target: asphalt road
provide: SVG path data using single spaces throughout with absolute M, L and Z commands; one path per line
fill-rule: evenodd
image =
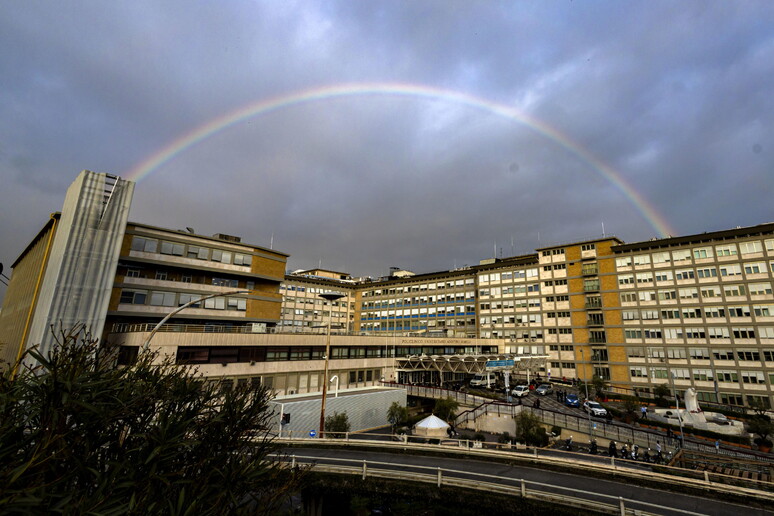
M 304 447 L 284 450 L 288 455 L 305 456 L 313 459 L 298 459 L 299 463 L 313 462 L 324 464 L 343 464 L 342 459 L 363 460 L 387 463 L 391 465 L 379 465 L 379 469 L 393 469 L 403 471 L 410 471 L 417 466 L 422 466 L 460 471 L 455 476 L 481 480 L 475 473 L 505 477 L 497 482 L 509 485 L 518 485 L 518 478 L 554 487 L 541 487 L 540 490 L 566 495 L 571 491 L 575 497 L 602 500 L 607 503 L 615 503 L 611 499 L 595 498 L 594 493 L 626 498 L 626 507 L 666 515 L 681 515 L 680 510 L 702 514 L 723 516 L 742 513 L 746 516 L 761 515 L 774 515 L 774 508 L 765 510 L 694 495 L 642 487 L 613 480 L 605 480 L 577 474 L 543 470 L 535 467 L 512 465 L 466 458 L 452 458 L 431 456 L 395 454 L 389 452 L 345 449 L 320 449 Z M 675 510 L 661 509 L 655 510 L 651 507 L 637 502 L 644 502 L 668 507 Z M 471 496 L 486 496 L 471 490 Z

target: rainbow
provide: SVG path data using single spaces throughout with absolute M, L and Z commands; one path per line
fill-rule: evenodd
M 461 92 L 420 85 L 378 82 L 374 83 L 346 83 L 303 90 L 258 101 L 239 108 L 214 119 L 195 129 L 182 135 L 141 162 L 123 176 L 138 183 L 189 148 L 233 125 L 248 119 L 293 106 L 330 99 L 354 96 L 397 96 L 444 101 L 460 104 L 491 113 L 523 124 L 555 142 L 591 166 L 594 171 L 617 188 L 643 216 L 662 238 L 675 233 L 663 217 L 615 170 L 567 136 L 549 125 L 510 106 Z

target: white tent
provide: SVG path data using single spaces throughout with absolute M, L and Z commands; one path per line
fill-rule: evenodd
M 431 415 L 426 418 L 418 422 L 414 427 L 414 435 L 429 437 L 440 438 L 448 436 L 447 429 L 451 426 L 441 419 L 433 415 Z

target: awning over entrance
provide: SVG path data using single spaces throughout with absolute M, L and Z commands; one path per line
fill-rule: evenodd
M 535 370 L 545 365 L 548 355 L 521 355 L 499 354 L 497 355 L 415 355 L 395 359 L 398 370 L 403 372 L 422 371 L 430 371 L 472 374 L 480 373 L 492 369 L 487 367 L 487 362 L 513 360 L 513 367 L 498 367 L 497 370 L 508 370 L 512 372 L 518 371 Z

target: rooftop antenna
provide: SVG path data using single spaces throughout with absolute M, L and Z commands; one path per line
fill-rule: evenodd
M 493 252 L 493 258 L 497 259 L 497 247 L 496 240 L 494 241 Z
M 511 256 L 514 256 L 515 254 L 514 243 L 514 239 L 512 234 L 511 237 Z
M 602 235 L 604 239 L 606 237 L 604 223 L 603 221 L 601 222 L 602 228 Z
M 270 249 L 274 250 L 273 249 L 273 244 L 274 234 L 273 230 L 271 234 L 270 245 Z

